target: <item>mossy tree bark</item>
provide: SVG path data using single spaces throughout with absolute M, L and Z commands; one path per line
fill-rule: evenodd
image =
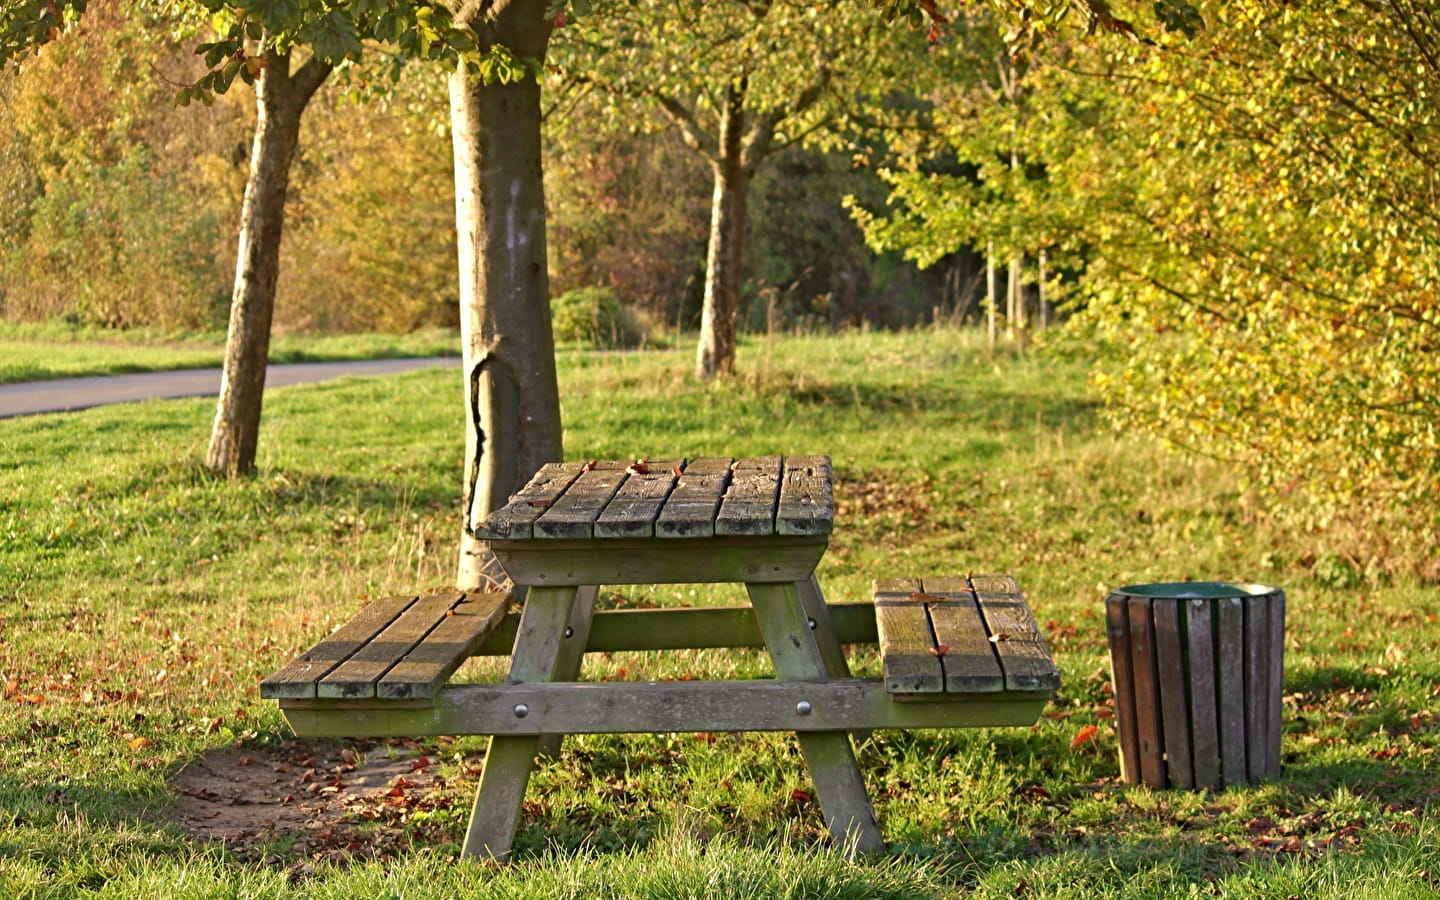
M 739 302 L 743 273 L 743 251 L 748 192 L 754 170 L 742 163 L 743 148 L 745 83 L 740 79 L 729 86 L 720 121 L 718 152 L 711 159 L 714 182 L 701 327 L 696 362 L 696 375 L 703 380 L 734 373 Z
M 511 84 L 485 83 L 462 63 L 449 79 L 455 170 L 465 408 L 464 524 L 456 585 L 463 588 L 483 587 L 489 555 L 484 543 L 473 536 L 473 525 L 502 504 L 546 462 L 560 459 L 563 449 L 547 272 L 545 203 L 542 182 L 540 85 L 533 77 Z M 484 45 L 505 45 L 519 58 L 543 60 L 552 27 L 544 0 L 503 0 L 495 3 L 466 3 L 455 9 L 455 19 L 472 27 Z
M 234 478 L 253 469 L 257 447 L 290 167 L 298 143 L 301 118 L 310 99 L 332 70 L 332 66 L 313 57 L 292 74 L 290 54 L 267 51 L 265 65 L 256 83 L 257 121 L 242 211 L 238 254 L 220 393 L 205 464 L 211 471 Z

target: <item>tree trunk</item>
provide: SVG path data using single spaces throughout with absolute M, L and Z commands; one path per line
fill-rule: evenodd
M 742 162 L 745 84 L 743 80 L 732 82 L 727 91 L 726 104 L 720 125 L 719 151 L 712 163 L 714 186 L 707 261 L 707 273 L 696 367 L 696 376 L 703 380 L 734 373 L 739 302 L 742 277 L 742 258 L 749 184 L 753 173 Z
M 1047 268 L 1047 252 L 1043 249 L 1039 251 L 1037 283 L 1037 297 L 1039 320 L 1039 328 L 1042 333 L 1048 330 L 1050 313 L 1046 292 Z
M 986 257 L 986 305 L 988 340 L 989 347 L 992 351 L 996 348 L 997 340 L 997 311 L 998 299 L 997 268 L 994 261 L 994 246 L 993 241 L 987 244 Z
M 456 586 L 465 589 L 485 586 L 489 557 L 487 546 L 473 535 L 474 525 L 503 504 L 546 462 L 560 460 L 563 446 L 548 285 L 545 206 L 542 180 L 540 86 L 533 78 L 507 85 L 483 83 L 462 64 L 450 77 L 450 93 L 455 172 L 466 434 L 463 497 L 465 513 Z M 543 59 L 550 29 L 543 1 L 486 6 L 493 18 L 477 24 L 477 30 L 525 57 Z
M 1008 270 L 1007 289 L 1009 311 L 1007 325 L 1009 336 L 1014 339 L 1018 333 L 1022 333 L 1028 328 L 1023 282 L 1023 260 L 1018 254 L 1011 257 Z
M 312 58 L 292 75 L 289 55 L 270 52 L 256 85 L 257 121 L 241 217 L 241 230 L 220 393 L 205 465 L 212 471 L 232 478 L 253 469 L 257 446 L 290 167 L 297 145 L 302 114 L 311 97 L 332 70 L 329 65 Z

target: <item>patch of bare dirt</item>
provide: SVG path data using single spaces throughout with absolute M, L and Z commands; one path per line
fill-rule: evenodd
M 453 798 L 443 791 L 445 780 L 433 772 L 433 761 L 416 745 L 408 743 L 340 745 L 292 741 L 273 748 L 229 748 L 205 754 L 182 769 L 173 780 L 175 821 L 196 840 L 221 842 L 246 859 L 277 852 L 292 858 L 317 860 L 386 857 L 412 845 L 417 835 L 411 819 L 418 810 L 449 809 Z M 436 834 L 430 836 L 445 843 L 447 836 Z

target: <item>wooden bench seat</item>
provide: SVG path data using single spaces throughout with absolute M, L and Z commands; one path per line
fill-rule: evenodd
M 875 583 L 874 601 L 885 688 L 895 700 L 958 699 L 965 696 L 1055 691 L 1060 685 L 1059 673 L 1020 590 L 1013 577 L 976 575 L 878 579 Z
M 404 595 L 377 600 L 364 607 L 357 615 L 305 653 L 260 683 L 262 698 L 285 700 L 331 699 L 432 701 L 437 691 L 455 671 L 503 621 L 511 595 L 506 591 L 470 592 L 451 591 L 418 596 Z

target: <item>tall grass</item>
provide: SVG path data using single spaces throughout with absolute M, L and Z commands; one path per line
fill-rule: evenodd
M 426 744 L 447 778 L 426 815 L 382 826 L 402 840 L 398 857 L 333 866 L 279 842 L 241 855 L 199 845 L 168 820 L 174 773 L 189 760 L 221 748 L 273 746 L 288 734 L 276 708 L 257 699 L 256 682 L 377 595 L 447 584 L 454 570 L 462 443 L 458 376 L 442 371 L 287 388 L 267 396 L 258 475 L 234 482 L 214 480 L 198 466 L 212 412 L 208 401 L 172 401 L 0 421 L 0 895 L 24 896 L 309 897 L 356 896 L 1045 896 L 1395 896 L 1391 872 L 1405 875 L 1407 895 L 1435 895 L 1440 871 L 1433 810 L 1440 693 L 1440 603 L 1433 589 L 1407 582 L 1334 581 L 1306 537 L 1275 531 L 1223 467 L 1171 457 L 1147 441 L 1103 431 L 1077 365 L 987 351 L 967 333 L 929 331 L 765 340 L 743 348 L 740 377 L 706 386 L 690 380 L 684 353 L 566 354 L 561 360 L 569 458 L 762 453 L 831 453 L 837 472 L 837 532 L 818 573 L 830 601 L 863 599 L 876 575 L 931 572 L 1010 571 L 1027 590 L 1065 679 L 1046 716 L 1034 728 L 875 734 L 858 753 L 892 850 L 887 858 L 850 864 L 822 851 L 824 829 L 791 735 L 647 735 L 575 738 L 533 778 L 514 866 L 492 870 L 453 860 L 484 742 L 471 738 Z M 1278 582 L 1289 594 L 1283 777 L 1211 796 L 1118 785 L 1101 598 L 1113 585 L 1185 578 Z M 767 671 L 758 653 L 713 652 L 592 655 L 584 677 L 746 677 Z M 607 592 L 604 603 L 742 602 L 734 587 L 661 587 Z M 495 663 L 473 662 L 461 677 L 493 677 Z M 857 671 L 874 672 L 874 655 L 856 655 Z M 1099 725 L 1099 737 L 1073 744 L 1086 725 Z

